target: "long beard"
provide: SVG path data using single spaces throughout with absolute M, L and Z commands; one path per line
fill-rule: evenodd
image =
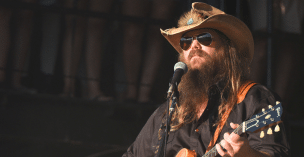
M 212 58 L 208 55 L 204 54 L 204 52 L 193 52 L 193 55 L 190 53 L 188 61 L 196 53 L 200 56 L 202 56 L 206 57 L 206 62 L 205 62 L 197 69 L 191 69 L 191 65 L 187 73 L 183 76 L 180 83 L 178 88 L 179 90 L 180 95 L 179 100 L 179 105 L 180 105 L 185 108 L 192 108 L 193 111 L 197 112 L 202 103 L 208 100 L 208 90 L 211 86 L 215 84 L 223 78 L 225 74 L 223 74 L 223 67 L 224 69 L 223 63 L 219 62 L 219 58 L 216 57 Z M 181 61 L 184 61 L 184 58 L 180 58 Z

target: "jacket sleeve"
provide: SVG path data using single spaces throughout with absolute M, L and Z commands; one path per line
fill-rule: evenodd
M 287 135 L 288 135 L 285 128 L 284 124 L 284 120 L 283 123 L 279 123 L 280 130 L 279 132 L 275 132 L 274 130 L 276 126 L 272 126 L 271 128 L 272 134 L 267 133 L 269 128 L 262 130 L 264 133 L 264 137 L 260 137 L 261 132 L 255 132 L 257 133 L 251 132 L 247 133 L 249 143 L 253 149 L 264 152 L 266 152 L 272 156 L 277 157 L 287 157 L 289 153 L 290 148 Z M 274 93 L 270 92 L 267 88 L 263 87 L 261 88 L 257 88 L 260 90 L 256 90 L 254 94 L 248 96 L 247 102 L 249 106 L 248 107 L 249 111 L 246 112 L 249 113 L 247 118 L 250 119 L 254 115 L 261 112 L 262 112 L 263 107 L 266 111 L 267 110 L 269 105 L 275 106 L 277 101 L 281 99 Z

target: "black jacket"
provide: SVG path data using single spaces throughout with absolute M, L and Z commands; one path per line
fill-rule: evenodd
M 198 156 L 203 156 L 216 129 L 214 125 L 217 119 L 217 114 L 218 112 L 217 107 L 219 104 L 219 93 L 220 89 L 217 87 L 209 93 L 209 99 L 207 107 L 200 119 L 186 125 L 175 131 L 169 133 L 167 145 L 167 157 L 173 157 L 183 148 L 187 148 L 191 150 L 195 150 Z M 258 113 L 262 112 L 262 108 L 268 109 L 268 105 L 274 106 L 279 99 L 279 97 L 262 85 L 254 85 L 248 92 L 244 100 L 240 103 L 235 105 L 227 121 L 227 125 L 224 126 L 218 138 L 217 143 L 222 140 L 225 132 L 231 133 L 234 130 L 229 126 L 230 122 L 239 124 L 247 120 L 251 119 L 252 116 Z M 122 157 L 151 157 L 155 156 L 156 148 L 158 144 L 158 133 L 162 120 L 163 114 L 166 108 L 166 103 L 158 108 L 151 116 L 141 131 L 133 144 L 129 147 L 127 151 Z M 274 156 L 288 156 L 289 148 L 285 128 L 283 123 L 280 123 L 280 132 L 275 132 L 271 135 L 266 134 L 267 130 L 264 130 L 265 134 L 264 138 L 260 138 L 260 133 L 246 132 L 250 145 L 253 149 L 266 152 Z M 275 126 L 272 126 L 273 131 Z

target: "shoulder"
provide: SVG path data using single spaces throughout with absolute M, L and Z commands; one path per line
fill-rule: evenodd
M 250 101 L 254 103 L 256 103 L 262 101 L 266 99 L 269 99 L 269 101 L 273 101 L 274 104 L 272 105 L 275 105 L 275 101 L 281 101 L 281 99 L 275 92 L 260 84 L 256 84 L 249 90 L 244 100 L 245 101 Z
M 160 105 L 151 115 L 143 128 L 144 131 L 145 129 L 145 132 L 150 132 L 151 135 L 154 134 L 155 131 L 158 130 L 162 122 L 163 117 L 164 117 L 167 106 L 167 103 L 164 103 Z
M 276 105 L 276 101 L 281 101 L 280 97 L 273 91 L 262 85 L 258 84 L 250 89 L 247 94 L 243 102 L 239 103 L 239 107 L 244 109 L 241 115 L 244 121 L 250 119 L 255 115 L 263 111 L 263 109 L 267 110 L 271 105 L 272 107 Z M 287 156 L 289 150 L 289 146 L 285 129 L 285 128 L 282 122 L 279 126 L 281 131 L 273 133 L 273 137 L 269 134 L 266 135 L 266 132 L 270 129 L 264 130 L 265 137 L 260 138 L 260 132 L 247 132 L 247 136 L 251 147 L 256 150 L 261 151 L 267 152 L 273 156 Z M 271 130 L 275 130 L 275 126 L 273 126 Z
M 269 109 L 269 105 L 274 106 L 276 105 L 276 101 L 281 101 L 280 97 L 274 92 L 266 87 L 260 84 L 257 84 L 250 88 L 250 89 L 246 95 L 244 100 L 241 103 L 237 104 L 238 107 L 244 109 L 246 112 L 246 119 L 250 118 L 253 115 L 258 113 L 262 111 L 263 107 L 265 109 Z
M 151 116 L 152 116 L 156 118 L 160 118 L 160 120 L 163 116 L 167 108 L 168 107 L 166 102 L 163 103 L 155 110 Z
M 161 121 L 166 109 L 166 103 L 163 103 L 154 111 L 140 132 L 134 142 L 128 149 L 127 152 L 123 155 L 128 156 L 155 156 L 154 152 L 156 151 L 156 147 L 158 143 L 158 130 L 160 129 Z

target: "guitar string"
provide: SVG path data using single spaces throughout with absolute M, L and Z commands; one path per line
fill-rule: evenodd
M 263 112 L 263 114 L 254 118 L 253 118 L 240 124 L 233 132 L 237 134 L 239 134 L 239 130 L 240 130 L 242 129 L 243 123 L 248 124 L 246 123 L 250 123 L 257 120 L 259 118 L 267 114 L 269 112 Z M 213 154 L 215 156 L 216 156 L 218 152 L 217 151 L 215 145 L 212 149 L 202 156 L 203 157 L 208 157 Z M 219 145 L 220 145 L 222 146 L 220 142 Z
M 218 152 L 217 151 L 215 145 L 213 148 L 204 155 L 201 157 L 210 157 L 210 155 L 216 156 Z M 233 132 L 238 134 L 239 130 L 243 129 L 242 128 L 242 124 L 240 124 Z M 219 144 L 222 146 L 220 142 Z

